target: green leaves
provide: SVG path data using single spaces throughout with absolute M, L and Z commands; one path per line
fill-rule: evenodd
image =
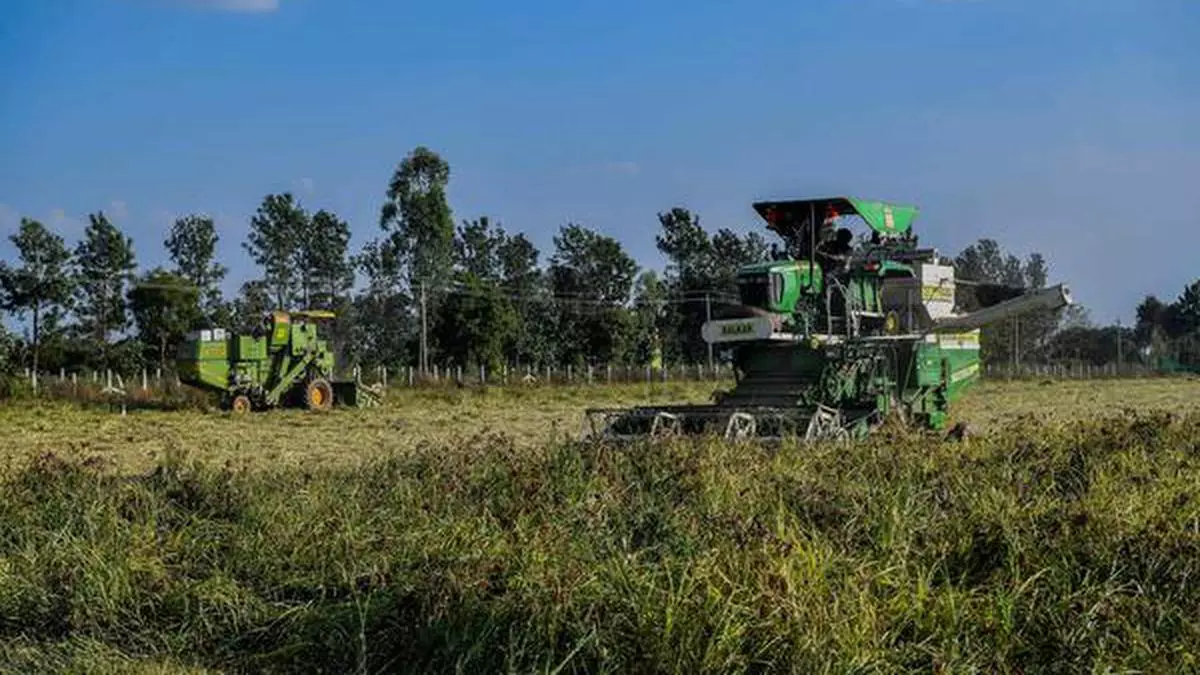
M 954 262 L 956 278 L 968 281 L 1000 285 L 1015 288 L 1034 289 L 1046 286 L 1049 274 L 1048 264 L 1040 253 L 1033 253 L 1024 261 L 1002 249 L 994 239 L 983 238 L 970 245 L 959 254 Z M 1052 311 L 1038 311 L 1008 321 L 984 327 L 981 332 L 981 356 L 985 362 L 999 362 L 1034 359 L 1044 356 L 1044 351 L 1052 346 L 1051 339 L 1059 329 L 1063 313 Z M 974 311 L 982 306 L 974 286 L 961 284 L 956 287 L 956 302 L 964 311 Z
M 510 300 L 503 293 L 496 280 L 483 279 L 471 272 L 456 273 L 456 290 L 447 296 L 439 312 L 436 335 L 443 352 L 450 361 L 458 366 L 482 365 L 494 372 L 505 363 L 505 348 L 511 344 L 518 328 L 518 317 Z
M 22 219 L 19 231 L 9 238 L 17 250 L 21 265 L 14 268 L 0 261 L 0 288 L 4 309 L 20 316 L 32 315 L 32 364 L 35 371 L 38 366 L 38 355 L 45 314 L 49 314 L 51 326 L 55 326 L 59 317 L 69 308 L 73 289 L 73 281 L 69 273 L 70 254 L 60 236 L 50 232 L 38 221 Z
M 199 303 L 201 292 L 190 280 L 182 275 L 169 272 L 160 267 L 147 272 L 129 291 L 128 300 L 143 343 L 148 349 L 153 350 L 153 356 L 161 368 L 168 368 L 168 357 L 187 332 L 203 322 L 203 314 Z
M 412 286 L 422 282 L 435 285 L 449 276 L 453 251 L 454 229 L 452 214 L 445 194 L 450 174 L 449 164 L 436 153 L 422 145 L 412 151 L 400 164 L 390 180 L 386 194 L 387 200 L 381 208 L 381 228 L 388 233 L 389 240 L 396 253 L 405 259 L 408 284 Z
M 587 363 L 600 364 L 621 361 L 630 345 L 633 322 L 627 308 L 638 266 L 617 240 L 576 224 L 570 224 L 561 228 L 554 240 L 556 250 L 550 261 L 548 272 L 551 289 L 556 298 L 559 357 L 560 362 L 582 365 Z
M 265 314 L 271 311 L 274 306 L 267 283 L 261 280 L 243 282 L 238 297 L 233 301 L 232 314 L 233 329 L 242 333 L 249 333 L 262 325 L 262 319 Z
M 310 221 L 298 253 L 299 263 L 305 274 L 302 283 L 307 307 L 332 310 L 337 307 L 354 284 L 354 269 L 347 255 L 351 235 L 348 223 L 327 210 L 319 210 Z
M 219 238 L 212 219 L 204 216 L 190 215 L 176 220 L 167 239 L 164 243 L 175 266 L 174 273 L 197 287 L 205 320 L 215 322 L 219 315 L 222 303 L 220 284 L 228 272 L 227 268 L 216 261 L 216 248 Z
M 701 226 L 699 217 L 684 208 L 676 207 L 658 215 L 661 232 L 656 238 L 658 250 L 669 259 L 664 275 L 665 295 L 690 302 L 665 305 L 659 327 L 669 344 L 672 360 L 695 362 L 705 359 L 708 348 L 701 335 L 701 327 L 706 318 L 705 294 L 714 303 L 721 302 L 713 294 L 737 295 L 736 273 L 739 266 L 764 261 L 767 257 L 767 243 L 758 233 L 751 233 L 743 237 L 724 227 L 711 236 Z
M 266 196 L 251 221 L 251 231 L 244 246 L 264 272 L 264 280 L 276 308 L 334 309 L 353 285 L 353 268 L 347 255 L 350 236 L 349 225 L 330 212 L 322 209 L 312 216 L 288 193 Z
M 270 289 L 277 308 L 291 308 L 295 303 L 299 294 L 299 280 L 304 272 L 295 265 L 308 222 L 308 217 L 289 192 L 279 195 L 274 194 L 266 196 L 250 223 L 250 232 L 243 246 L 259 266 L 263 268 L 265 281 Z
M 126 287 L 133 276 L 136 264 L 132 240 L 111 223 L 102 212 L 89 215 L 89 224 L 75 251 L 75 261 L 78 283 L 76 312 L 80 331 L 88 336 L 101 355 L 101 361 L 105 361 L 110 335 L 115 332 L 122 332 L 129 327 L 129 316 L 126 301 Z

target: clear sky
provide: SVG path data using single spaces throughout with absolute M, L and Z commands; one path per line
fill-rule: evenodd
M 266 193 L 291 189 L 309 208 L 330 208 L 351 222 L 356 246 L 377 235 L 378 210 L 390 171 L 413 146 L 427 144 L 452 163 L 451 198 L 457 220 L 487 215 L 532 237 L 547 256 L 555 229 L 571 220 L 616 236 L 646 266 L 662 264 L 654 248 L 656 213 L 680 204 L 699 212 L 705 227 L 761 228 L 749 206 L 757 198 L 848 194 L 919 204 L 922 242 L 950 255 L 984 235 L 1021 254 L 1040 250 L 1050 261 L 1052 280 L 1069 281 L 1096 321 L 1130 320 L 1135 302 L 1146 292 L 1172 298 L 1200 272 L 1200 3 L 1193 0 L 687 0 L 546 0 L 500 3 L 483 0 L 1 0 L 0 22 L 0 255 L 13 256 L 7 238 L 22 215 L 41 219 L 75 242 L 90 211 L 103 209 L 134 238 L 143 268 L 164 261 L 164 234 L 175 215 L 204 211 L 217 219 L 233 287 L 254 273 L 241 248 L 250 214 Z

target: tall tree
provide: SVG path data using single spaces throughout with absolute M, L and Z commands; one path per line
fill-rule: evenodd
M 200 304 L 201 289 L 188 278 L 158 267 L 144 274 L 128 292 L 129 304 L 143 344 L 154 352 L 154 357 L 160 368 L 166 369 L 168 365 L 168 356 L 180 342 L 188 331 L 202 319 L 203 310 Z
M 668 258 L 666 276 L 685 288 L 697 288 L 705 284 L 712 275 L 713 247 L 708 234 L 701 226 L 699 217 L 682 207 L 674 207 L 669 211 L 658 214 L 660 232 L 656 237 L 657 249 Z
M 500 254 L 501 250 L 508 238 L 503 228 L 492 223 L 488 217 L 484 216 L 476 220 L 464 222 L 457 230 L 454 242 L 455 267 L 457 271 L 469 273 L 480 279 L 498 280 L 502 273 Z
M 23 318 L 27 313 L 31 318 L 31 359 L 34 372 L 39 370 L 39 354 L 44 327 L 48 323 L 52 329 L 57 326 L 58 320 L 69 308 L 73 287 L 69 272 L 70 254 L 60 236 L 47 230 L 39 221 L 22 218 L 18 232 L 10 236 L 10 241 L 15 245 L 21 265 L 15 268 L 0 260 L 0 284 L 4 308 Z
M 1050 339 L 1046 350 L 1055 362 L 1071 361 L 1087 363 L 1098 366 L 1102 366 L 1118 362 L 1129 363 L 1138 359 L 1136 338 L 1133 329 L 1112 325 L 1106 326 L 1075 325 L 1058 331 Z
M 305 302 L 301 283 L 305 276 L 304 270 L 297 267 L 303 240 L 309 227 L 309 216 L 290 193 L 267 195 L 250 221 L 250 230 L 247 240 L 243 245 L 256 263 L 263 268 L 265 281 L 276 307 L 282 309 L 290 308 L 297 302 Z
M 696 362 L 706 357 L 708 348 L 701 335 L 701 328 L 712 307 L 727 304 L 737 296 L 737 272 L 741 266 L 765 260 L 768 254 L 766 241 L 757 233 L 752 232 L 743 237 L 727 228 L 721 228 L 711 237 L 701 226 L 699 217 L 683 207 L 675 207 L 658 215 L 660 231 L 656 238 L 657 248 L 669 259 L 664 275 L 665 293 L 680 301 L 666 305 L 662 322 L 663 336 L 667 344 L 666 357 L 673 361 Z
M 368 365 L 400 366 L 405 363 L 412 363 L 416 345 L 415 322 L 412 315 L 413 305 L 410 297 L 403 290 L 401 264 L 396 252 L 388 241 L 370 241 L 352 260 L 365 279 L 367 286 L 353 299 L 353 319 L 349 343 L 353 352 L 349 357 Z
M 519 320 L 511 298 L 502 287 L 503 266 L 500 254 L 509 238 L 503 228 L 484 217 L 464 223 L 457 230 L 454 242 L 455 255 L 452 291 L 447 295 L 439 309 L 435 337 L 445 356 L 455 365 L 484 365 L 494 370 L 505 361 L 505 350 L 513 345 L 516 339 Z
M 404 262 L 409 288 L 424 283 L 435 288 L 449 276 L 453 252 L 454 224 L 446 193 L 451 168 L 444 159 L 427 147 L 418 146 L 400 163 L 389 182 L 386 194 L 386 200 L 381 209 L 381 226 L 388 234 L 391 245 Z
M 298 255 L 297 265 L 304 271 L 302 284 L 305 305 L 325 309 L 337 309 L 354 283 L 354 268 L 347 254 L 350 237 L 350 229 L 348 224 L 329 211 L 319 210 L 307 221 L 307 226 Z
M 417 146 L 400 162 L 388 183 L 385 201 L 380 210 L 380 226 L 385 235 L 382 241 L 370 243 L 370 257 L 393 266 L 396 273 L 383 275 L 395 286 L 385 289 L 375 284 L 370 293 L 374 304 L 382 302 L 388 305 L 407 304 L 410 308 L 425 312 L 424 320 L 417 318 L 411 321 L 417 328 L 419 355 L 423 358 L 436 353 L 436 344 L 426 344 L 419 326 L 431 323 L 431 317 L 436 316 L 441 297 L 439 292 L 452 274 L 454 224 L 446 193 L 450 173 L 449 164 L 435 152 L 424 146 Z M 413 298 L 411 303 L 401 303 L 401 297 Z M 429 365 L 424 359 L 420 364 L 422 368 Z
M 543 328 L 552 323 L 554 316 L 554 307 L 545 276 L 538 265 L 539 250 L 524 234 L 506 236 L 496 252 L 500 269 L 501 287 L 506 295 L 513 300 L 518 322 L 512 341 L 506 348 L 516 366 L 549 363 L 553 357 L 553 336 Z
M 707 314 L 704 292 L 713 290 L 714 264 L 715 259 L 713 245 L 708 233 L 701 226 L 699 217 L 685 208 L 675 207 L 658 215 L 660 231 L 656 238 L 657 249 L 667 257 L 662 293 L 682 301 L 663 305 L 661 321 L 664 357 L 670 361 L 694 362 L 703 358 L 708 349 L 699 332 Z
M 575 224 L 570 224 L 561 228 L 554 240 L 556 250 L 550 261 L 549 276 L 559 310 L 556 331 L 559 338 L 560 358 L 563 362 L 581 365 L 586 363 L 601 364 L 621 360 L 626 354 L 632 334 L 632 319 L 627 307 L 638 266 L 617 240 Z
M 1185 287 L 1183 291 L 1172 305 L 1169 317 L 1169 322 L 1172 333 L 1176 336 L 1193 335 L 1200 331 L 1200 280 L 1196 280 Z
M 711 289 L 730 294 L 737 294 L 737 271 L 743 266 L 762 262 L 768 259 L 769 249 L 767 242 L 759 233 L 753 231 L 741 237 L 729 229 L 721 228 L 712 236 L 712 254 L 714 258 L 711 267 Z
M 75 307 L 80 331 L 88 337 L 99 351 L 101 367 L 108 365 L 109 338 L 112 333 L 121 333 L 129 327 L 129 320 L 126 301 L 126 288 L 133 275 L 136 265 L 133 242 L 108 220 L 102 212 L 89 215 L 89 224 L 76 248 L 75 255 L 78 300 Z
M 483 279 L 470 272 L 456 274 L 456 289 L 447 295 L 439 310 L 435 333 L 444 355 L 450 363 L 459 366 L 482 365 L 495 372 L 504 362 L 504 350 L 516 332 L 518 318 L 510 301 L 495 282 Z
M 1163 302 L 1153 295 L 1146 295 L 1135 309 L 1136 321 L 1134 331 L 1135 338 L 1139 347 L 1150 350 L 1151 354 L 1162 354 L 1175 330 L 1175 312 L 1171 305 Z
M 203 320 L 214 324 L 220 321 L 224 303 L 222 297 L 220 285 L 229 270 L 216 260 L 216 248 L 219 238 L 212 219 L 206 216 L 190 215 L 176 219 L 164 244 L 174 265 L 173 273 L 196 287 Z
M 634 323 L 634 339 L 629 355 L 631 361 L 639 365 L 648 364 L 655 367 L 662 367 L 663 345 L 662 341 L 664 318 L 663 310 L 666 305 L 666 286 L 655 271 L 647 270 L 639 275 L 635 285 L 633 305 Z
M 267 282 L 260 280 L 254 280 L 243 283 L 237 296 L 232 303 L 232 323 L 235 331 L 241 333 L 250 333 L 263 326 L 263 317 L 275 307 L 271 297 L 271 292 Z
M 956 302 L 964 311 L 973 311 L 985 305 L 977 284 L 981 283 L 1028 290 L 1044 287 L 1048 277 L 1048 266 L 1043 256 L 1034 252 L 1023 262 L 1016 256 L 1007 252 L 993 239 L 981 239 L 964 249 L 955 259 L 956 278 L 973 283 L 956 285 Z M 988 362 L 1002 362 L 1020 359 L 1045 357 L 1041 350 L 1058 328 L 1062 313 L 1058 311 L 1037 311 L 984 327 L 981 332 L 981 358 Z

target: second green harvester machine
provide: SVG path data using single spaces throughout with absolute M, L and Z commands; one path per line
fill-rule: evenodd
M 328 341 L 320 334 L 318 326 L 335 318 L 331 312 L 315 310 L 311 311 L 276 311 L 266 314 L 261 325 L 255 330 L 245 334 L 227 334 L 223 329 L 211 329 L 193 332 L 179 347 L 177 365 L 181 382 L 220 395 L 222 407 L 237 413 L 281 407 L 301 407 L 313 410 L 326 410 L 335 406 L 364 407 L 379 404 L 383 393 L 379 386 L 369 386 L 356 379 L 340 379 L 335 376 L 335 356 Z
M 586 433 L 593 437 L 625 439 L 645 436 L 714 435 L 727 438 L 812 439 L 858 437 L 868 433 L 891 415 L 931 430 L 945 428 L 949 405 L 980 377 L 980 327 L 1038 310 L 1055 311 L 1074 302 L 1065 284 L 1028 291 L 1019 288 L 976 293 L 983 307 L 967 314 L 957 309 L 955 269 L 932 248 L 919 248 L 911 226 L 919 210 L 914 207 L 848 197 L 758 202 L 753 207 L 787 246 L 775 259 L 738 270 L 740 303 L 702 326 L 705 341 L 731 350 L 736 382 L 732 390 L 715 392 L 712 403 L 588 410 Z M 852 218 L 868 226 L 858 237 L 845 225 Z

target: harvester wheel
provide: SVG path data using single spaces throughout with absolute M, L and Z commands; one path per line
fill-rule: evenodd
M 230 404 L 230 410 L 235 414 L 244 414 L 252 410 L 252 404 L 250 398 L 244 394 L 239 394 L 233 398 Z
M 307 408 L 311 410 L 327 410 L 331 408 L 333 403 L 333 394 L 332 387 L 329 382 L 323 379 L 316 379 L 308 383 L 305 392 L 305 400 Z

